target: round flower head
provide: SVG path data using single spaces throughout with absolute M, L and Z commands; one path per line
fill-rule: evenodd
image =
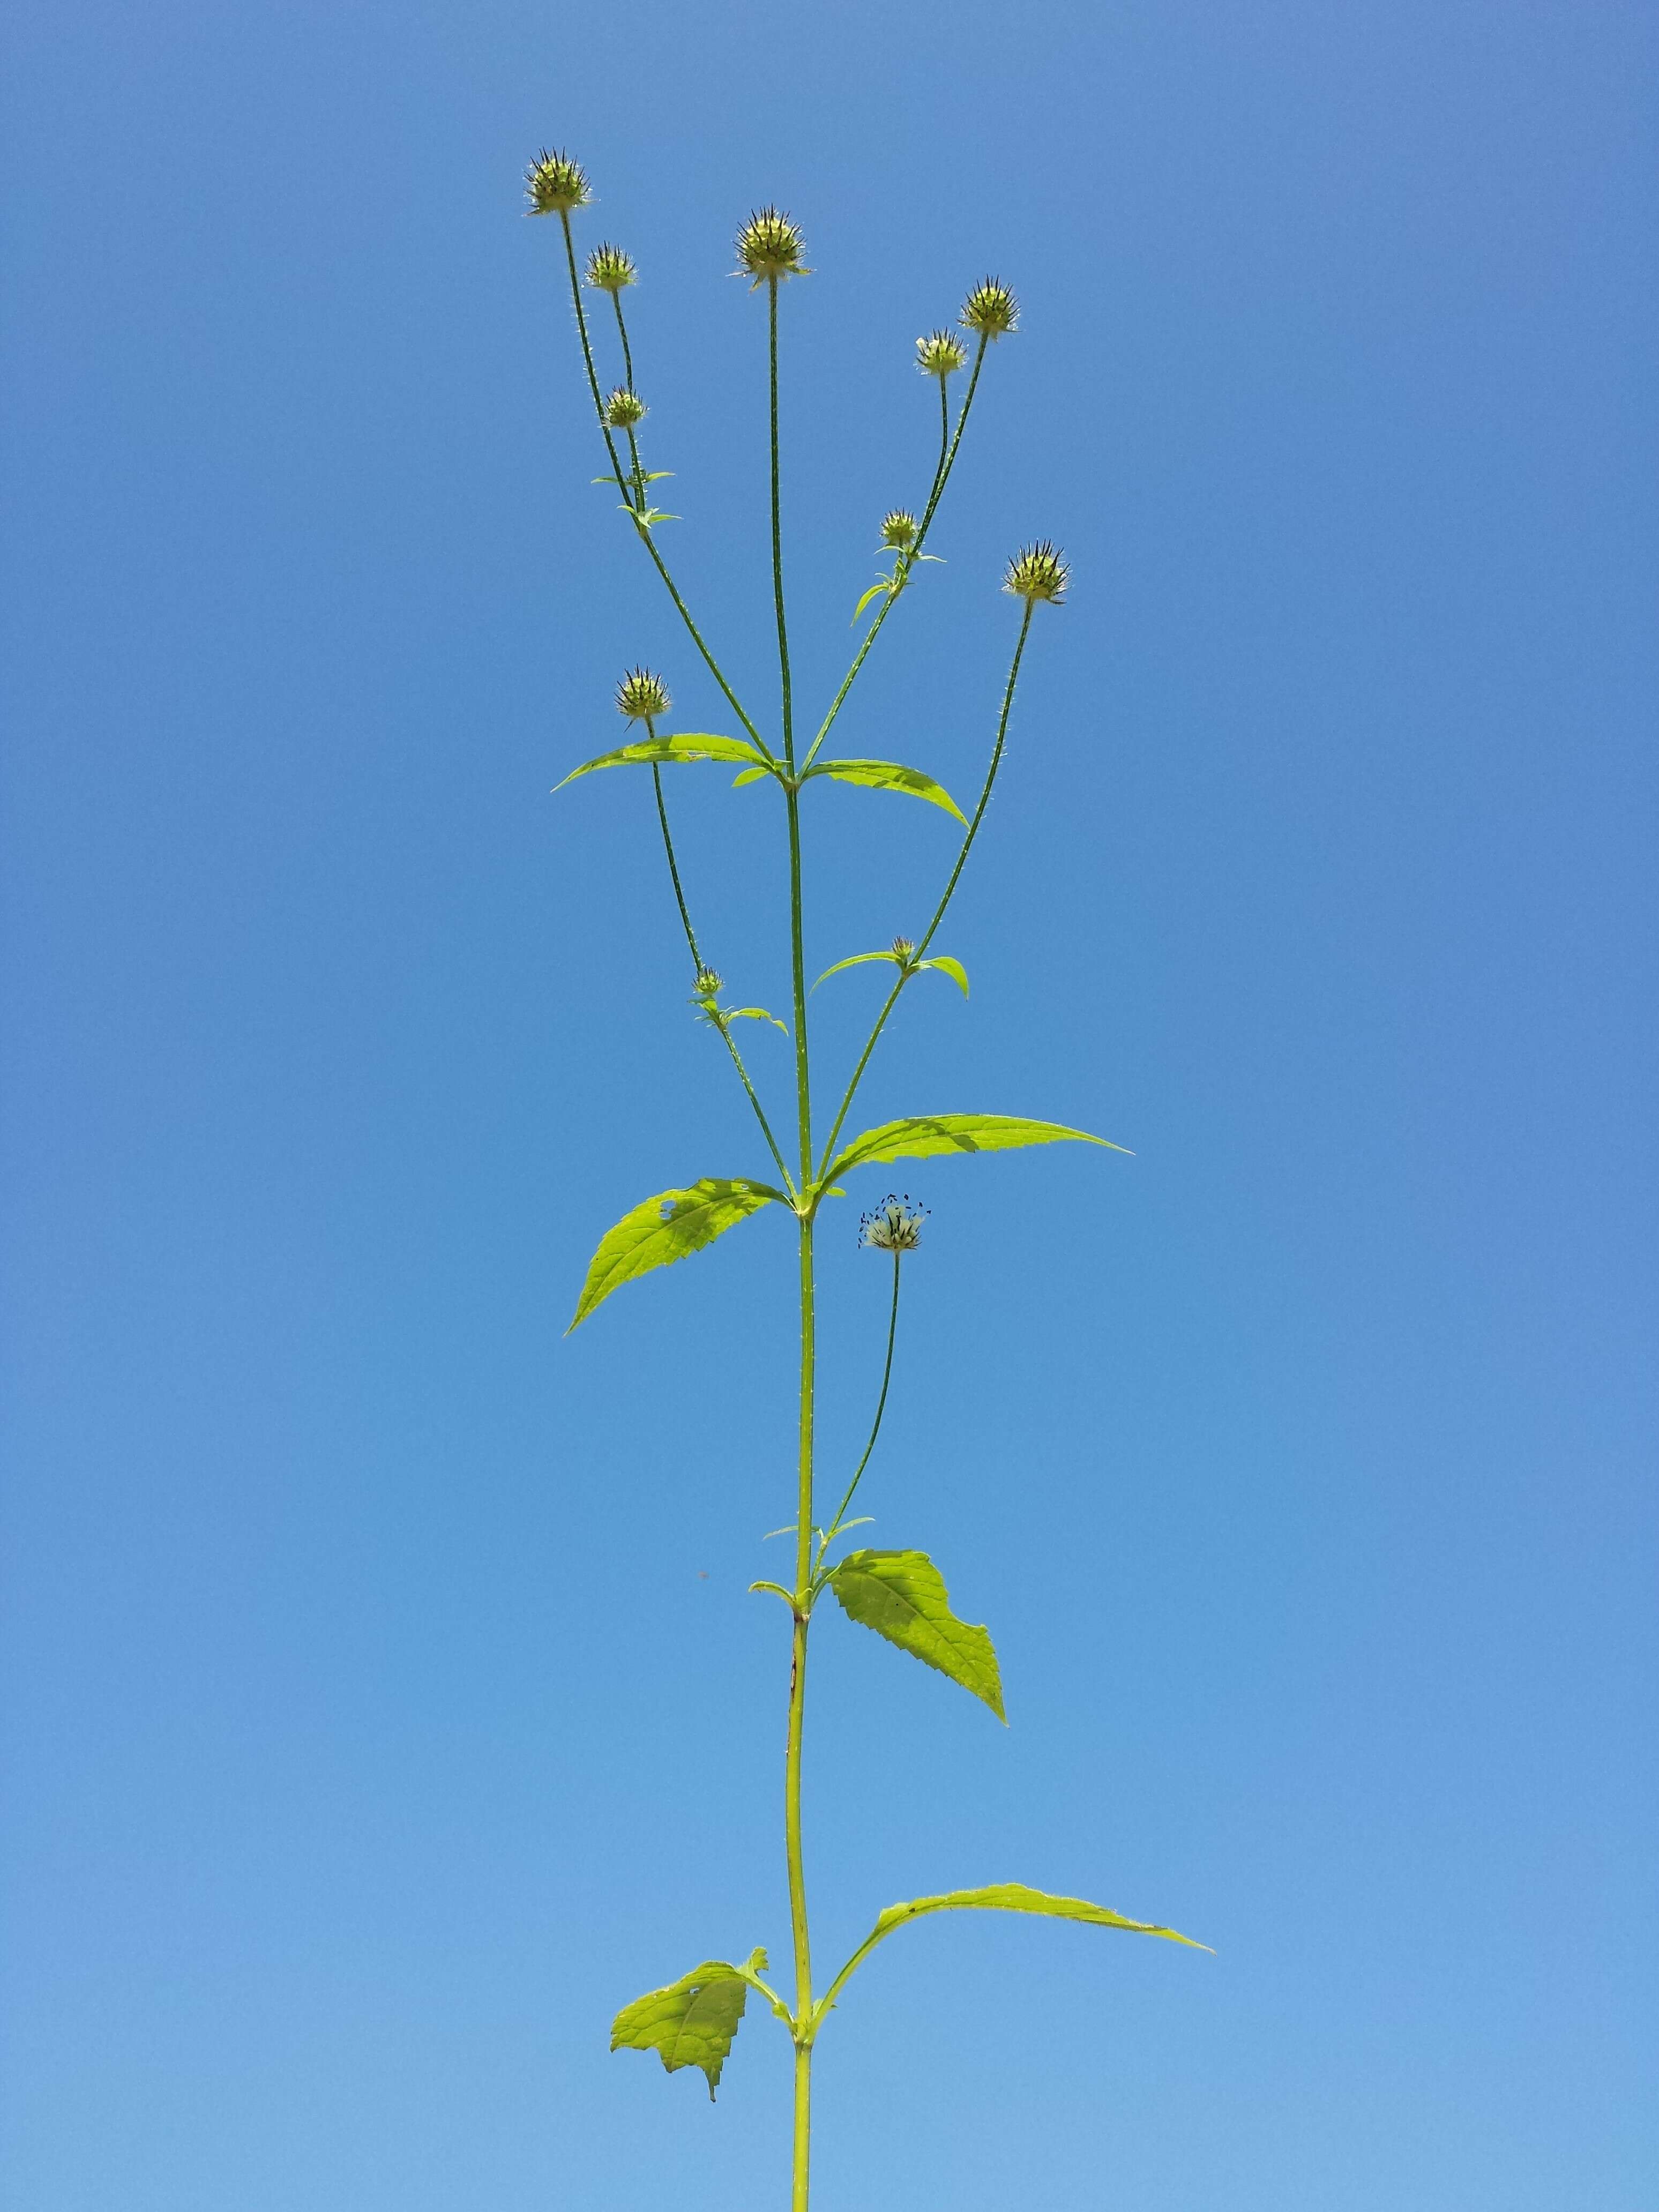
M 1069 568 L 1053 543 L 1042 541 L 1022 549 L 1007 566 L 1003 589 L 1030 603 L 1041 600 L 1057 605 L 1063 602 L 1069 579 Z
M 970 290 L 960 313 L 959 322 L 991 341 L 1018 330 L 1018 304 L 1012 290 L 999 279 L 987 278 Z
M 929 1210 L 913 1202 L 907 1193 L 902 1196 L 890 1193 L 874 1209 L 860 1217 L 860 1244 L 898 1255 L 916 1248 L 920 1241 L 921 1224 Z
M 592 196 L 587 177 L 580 165 L 563 153 L 543 149 L 526 169 L 525 179 L 529 213 L 537 216 L 565 214 L 588 203 Z
M 672 702 L 664 681 L 655 674 L 641 665 L 628 672 L 617 685 L 616 702 L 618 711 L 629 720 L 647 720 L 667 713 Z
M 939 377 L 942 381 L 966 366 L 967 349 L 962 340 L 949 330 L 937 330 L 916 340 L 917 368 L 923 374 Z
M 755 287 L 766 281 L 775 282 L 811 272 L 803 264 L 804 239 L 797 224 L 775 207 L 770 206 L 752 214 L 738 232 L 735 247 L 743 267 L 736 274 L 749 273 Z
M 632 429 L 643 419 L 647 410 L 644 403 L 630 390 L 624 386 L 617 386 L 609 396 L 605 404 L 605 417 L 608 427 L 616 429 Z
M 700 969 L 697 975 L 693 997 L 696 1001 L 711 1002 L 716 999 L 723 986 L 723 979 L 717 971 L 705 968 Z
M 890 950 L 895 957 L 902 963 L 908 963 L 915 951 L 915 942 L 901 935 L 895 937 L 891 943 Z
M 906 510 L 894 510 L 886 514 L 881 526 L 883 545 L 888 548 L 901 550 L 908 547 L 916 538 L 917 522 L 914 514 Z
M 625 251 L 612 244 L 602 243 L 588 257 L 584 280 L 588 286 L 615 294 L 636 283 L 635 265 Z

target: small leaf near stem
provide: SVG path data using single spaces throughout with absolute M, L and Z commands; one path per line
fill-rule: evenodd
M 827 1583 L 849 1618 L 870 1629 L 976 1695 L 1006 1724 L 996 1650 L 987 1629 L 961 1621 L 952 1612 L 944 1579 L 930 1558 L 922 1552 L 860 1550 L 849 1553 L 828 1573 Z

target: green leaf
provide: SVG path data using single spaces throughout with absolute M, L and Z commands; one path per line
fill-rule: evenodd
M 854 623 L 872 599 L 894 589 L 890 578 L 881 578 L 864 593 L 858 603 L 852 620 Z
M 904 1118 L 863 1133 L 848 1145 L 824 1174 L 826 1182 L 859 1165 L 899 1159 L 1017 1148 L 1062 1140 L 1085 1141 L 1123 1152 L 1127 1149 L 1071 1127 L 1020 1117 L 992 1115 L 947 1114 Z
M 737 788 L 761 779 L 775 772 L 769 765 L 746 768 L 733 779 L 732 787 Z
M 921 962 L 919 966 L 923 969 L 933 969 L 945 974 L 957 984 L 965 999 L 969 995 L 968 978 L 961 963 L 950 956 L 935 956 Z
M 786 1025 L 765 1009 L 754 1006 L 721 1009 L 723 1018 L 729 1020 L 736 1018 L 750 1018 L 770 1023 L 785 1034 L 789 1034 Z
M 744 1973 L 727 1961 L 707 1961 L 665 1988 L 649 1992 L 622 2008 L 613 2022 L 611 2049 L 656 2050 L 669 2073 L 690 2065 L 702 2069 L 708 2081 L 711 2102 L 745 2008 L 750 1983 Z M 755 1954 L 761 1966 L 765 1964 L 764 1954 Z
M 604 1237 L 591 1262 L 568 1334 L 615 1289 L 658 1267 L 669 1265 L 696 1251 L 769 1202 L 789 1203 L 784 1194 L 768 1185 L 743 1180 L 704 1178 L 687 1188 L 666 1191 L 636 1206 Z
M 590 760 L 569 773 L 555 789 L 592 772 L 619 765 L 684 763 L 711 760 L 762 763 L 755 773 L 769 773 L 757 748 L 747 741 L 708 733 L 680 733 L 634 743 Z
M 678 515 L 652 507 L 641 510 L 635 508 L 631 504 L 623 503 L 622 511 L 629 514 L 641 530 L 647 532 L 661 521 L 683 519 Z
M 918 1551 L 866 1550 L 848 1553 L 830 1574 L 830 1585 L 848 1616 L 948 1676 L 985 1702 L 1000 1720 L 1006 1721 L 997 1657 L 987 1628 L 963 1623 L 951 1612 L 947 1590 L 939 1571 L 927 1554 Z
M 1006 1911 L 1060 1918 L 1125 1931 L 1147 1934 L 1190 1948 L 1209 1950 L 1211 1947 L 1197 1942 L 1167 1926 L 1140 1922 L 1085 1900 L 1050 1894 L 1022 1884 L 1002 1884 L 932 1896 L 889 1906 L 880 1914 L 865 1949 L 905 1923 L 933 1912 L 961 1909 Z
M 833 964 L 823 973 L 812 987 L 814 990 L 831 975 L 862 964 L 880 962 L 898 964 L 898 957 L 890 951 L 884 949 L 845 958 Z
M 823 775 L 864 787 L 892 790 L 922 799 L 940 806 L 959 821 L 967 820 L 948 793 L 933 779 L 915 769 L 887 762 L 860 759 L 821 761 L 806 771 L 801 781 Z

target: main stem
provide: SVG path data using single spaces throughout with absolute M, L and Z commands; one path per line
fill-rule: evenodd
M 795 1582 L 786 1763 L 786 1848 L 795 1975 L 795 2051 L 791 2212 L 807 2212 L 809 2200 L 813 1993 L 801 1826 L 801 1783 L 814 1506 L 815 1285 L 812 1212 L 799 1216 L 800 1367 Z M 778 374 L 778 280 L 769 283 L 769 335 L 771 536 L 781 684 L 783 757 L 790 780 L 785 786 L 788 842 L 792 972 L 801 1192 L 808 1190 L 812 1163 L 810 1073 L 806 1019 L 799 790 L 793 780 L 794 764 L 791 684 L 782 570 Z

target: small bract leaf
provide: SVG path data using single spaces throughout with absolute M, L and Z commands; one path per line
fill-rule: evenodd
M 778 1018 L 772 1016 L 768 1011 L 759 1007 L 739 1007 L 722 1010 L 725 1019 L 751 1018 L 771 1024 L 785 1034 L 788 1034 L 787 1027 Z
M 736 788 L 759 780 L 774 773 L 769 767 L 763 765 L 745 769 L 734 778 L 732 787 Z
M 969 983 L 965 970 L 961 963 L 953 957 L 947 956 L 934 956 L 919 963 L 923 969 L 934 969 L 945 974 L 957 983 L 966 999 L 969 994 Z
M 881 962 L 899 964 L 898 957 L 890 950 L 884 949 L 846 958 L 833 964 L 823 973 L 812 987 L 814 990 L 831 975 L 862 964 Z
M 852 620 L 854 623 L 872 600 L 892 589 L 891 579 L 883 578 L 866 590 L 858 603 Z
M 568 1334 L 618 1286 L 658 1267 L 672 1263 L 700 1249 L 768 1202 L 789 1203 L 782 1193 L 772 1187 L 744 1180 L 704 1178 L 689 1188 L 664 1192 L 636 1206 L 604 1237 L 593 1257 Z
M 966 1624 L 953 1615 L 943 1577 L 929 1557 L 920 1551 L 879 1551 L 866 1549 L 849 1553 L 830 1571 L 830 1584 L 848 1616 L 948 1676 L 985 1702 L 1000 1719 L 1006 1721 L 997 1656 L 987 1628 Z
M 874 1128 L 851 1140 L 826 1172 L 825 1181 L 860 1165 L 897 1159 L 1017 1148 L 1062 1140 L 1085 1141 L 1123 1152 L 1127 1149 L 1074 1128 L 1022 1117 L 989 1115 L 948 1114 L 908 1117 Z
M 570 772 L 555 789 L 590 773 L 618 765 L 662 764 L 704 761 L 739 761 L 761 763 L 757 773 L 768 773 L 757 748 L 747 741 L 708 733 L 682 733 L 636 742 L 595 757 Z
M 895 763 L 873 760 L 851 759 L 821 761 L 805 771 L 803 781 L 822 775 L 864 787 L 891 790 L 923 799 L 942 808 L 960 821 L 967 821 L 958 806 L 942 786 L 922 772 Z
M 638 1998 L 618 2012 L 613 2025 L 611 2049 L 656 2050 L 667 2072 L 694 2065 L 705 2073 L 712 2102 L 725 2062 L 743 2016 L 750 1984 L 744 1973 L 727 1961 L 706 1961 L 676 1982 Z

